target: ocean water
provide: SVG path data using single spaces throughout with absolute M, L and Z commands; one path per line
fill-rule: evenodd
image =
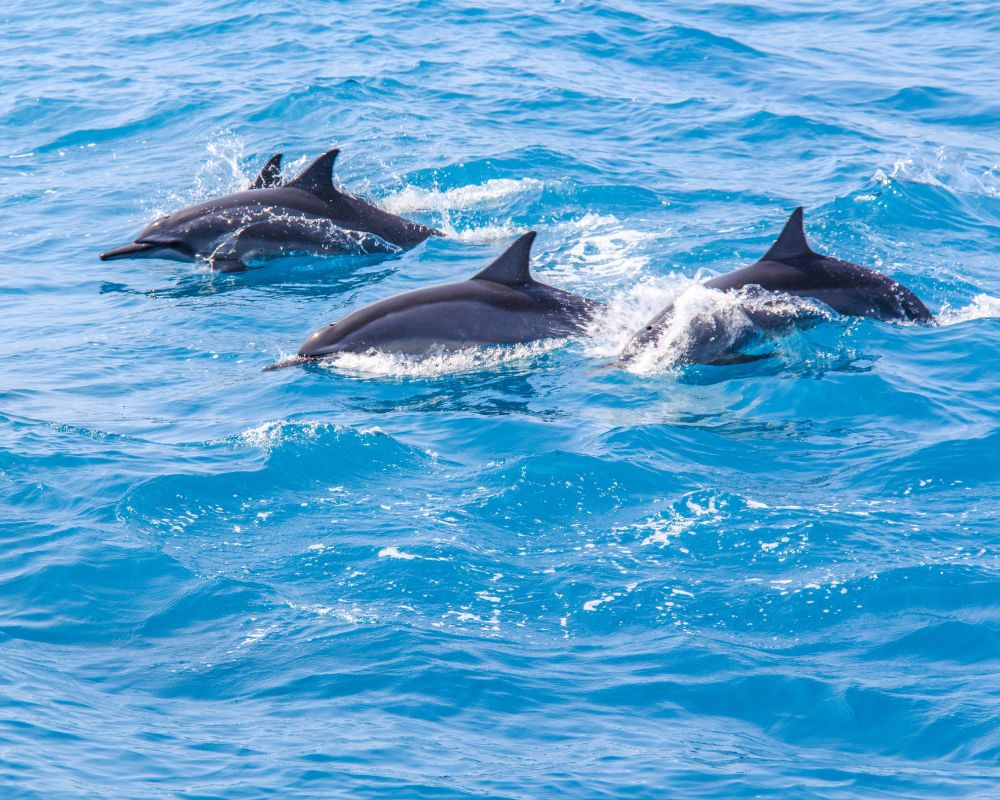
M 783 3 L 393 2 L 17 0 L 0 10 L 0 352 L 0 796 L 8 800 L 127 798 L 1000 798 L 1000 103 L 997 93 L 1000 15 L 992 2 Z M 672 295 L 706 303 L 693 281 L 756 260 L 800 203 L 816 249 L 877 268 L 909 285 L 943 321 L 935 329 L 834 318 L 778 342 L 777 358 L 738 367 L 677 368 L 666 353 L 629 371 L 605 368 L 624 340 Z M 330 146 L 342 147 L 337 177 L 351 190 L 450 235 L 393 257 L 284 258 L 227 276 L 175 261 L 98 261 L 160 213 L 240 187 L 278 149 L 290 173 Z M 388 294 L 471 276 L 521 231 L 537 229 L 536 276 L 611 304 L 591 333 L 576 340 L 431 358 L 355 357 L 316 367 L 261 373 L 323 323 Z

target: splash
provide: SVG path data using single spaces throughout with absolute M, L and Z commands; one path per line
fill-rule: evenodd
M 380 205 L 388 212 L 403 216 L 416 213 L 435 213 L 440 219 L 439 228 L 450 237 L 465 241 L 493 243 L 503 242 L 524 231 L 510 223 L 493 222 L 482 226 L 467 228 L 458 228 L 452 220 L 452 213 L 486 209 L 499 209 L 508 204 L 512 198 L 529 194 L 540 194 L 544 186 L 542 181 L 532 178 L 516 179 L 491 179 L 481 184 L 475 184 L 443 190 L 409 186 L 382 199 Z
M 587 332 L 587 337 L 584 341 L 585 354 L 601 359 L 616 358 L 630 338 L 666 305 L 687 288 L 695 286 L 695 281 L 679 276 L 663 278 L 647 278 L 617 293 L 609 300 L 602 313 L 595 318 Z
M 749 288 L 736 292 L 721 292 L 688 278 L 662 289 L 655 285 L 641 285 L 615 298 L 592 332 L 593 354 L 616 358 L 626 343 L 670 302 L 674 311 L 656 341 L 644 347 L 626 364 L 627 371 L 643 375 L 662 373 L 692 363 L 707 363 L 736 354 L 754 350 L 778 333 L 784 334 L 797 325 L 808 325 L 835 318 L 835 314 L 821 304 L 802 298 Z
M 239 444 L 269 451 L 277 447 L 290 438 L 315 438 L 328 429 L 340 430 L 339 426 L 332 426 L 327 423 L 313 421 L 307 422 L 292 422 L 285 420 L 268 421 L 239 433 L 236 438 Z
M 580 218 L 557 225 L 558 239 L 571 241 L 571 246 L 560 254 L 560 263 L 549 271 L 559 282 L 580 287 L 592 287 L 599 291 L 610 282 L 634 281 L 648 270 L 650 259 L 644 250 L 663 234 L 626 227 L 615 215 L 588 213 Z
M 895 161 L 889 173 L 879 168 L 872 178 L 883 187 L 895 182 L 920 184 L 942 188 L 956 192 L 996 198 L 1000 197 L 1000 164 L 994 164 L 986 168 L 968 165 L 968 154 L 964 151 L 948 147 L 938 147 L 933 154 L 910 154 Z
M 377 351 L 339 354 L 318 363 L 321 367 L 353 377 L 366 378 L 432 378 L 450 375 L 488 371 L 523 362 L 529 362 L 563 346 L 566 339 L 549 339 L 523 344 L 465 348 L 454 351 L 440 351 L 421 356 L 413 356 Z
M 497 206 L 508 201 L 512 197 L 532 192 L 539 193 L 544 186 L 542 181 L 531 178 L 520 179 L 491 179 L 483 183 L 443 190 L 426 189 L 409 185 L 399 191 L 384 198 L 382 202 L 383 208 L 392 213 L 402 215 L 419 212 L 436 212 L 442 214 L 457 210 L 472 210 L 477 208 Z
M 943 326 L 948 326 L 980 319 L 989 319 L 1000 318 L 1000 297 L 984 294 L 977 294 L 968 305 L 954 309 L 944 307 L 937 317 L 938 323 Z
M 256 172 L 251 174 L 244 169 L 245 144 L 243 138 L 231 131 L 223 131 L 206 144 L 206 157 L 197 170 L 193 184 L 186 190 L 169 192 L 164 196 L 155 200 L 151 212 L 158 217 L 167 215 L 179 208 L 199 203 L 212 198 L 246 189 Z
M 493 224 L 456 229 L 449 221 L 441 224 L 441 228 L 450 238 L 465 242 L 487 244 L 510 244 L 512 239 L 525 233 L 528 229 L 509 224 Z
M 674 312 L 668 325 L 653 345 L 642 350 L 625 368 L 639 374 L 651 374 L 675 368 L 689 362 L 713 360 L 713 356 L 736 351 L 752 337 L 756 328 L 745 311 L 737 294 L 720 292 L 700 285 L 693 285 L 674 299 Z

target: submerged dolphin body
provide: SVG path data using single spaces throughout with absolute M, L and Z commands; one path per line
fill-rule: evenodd
M 819 302 L 842 315 L 934 324 L 934 317 L 918 297 L 903 285 L 873 270 L 814 252 L 808 245 L 803 227 L 803 210 L 800 206 L 792 213 L 774 244 L 760 260 L 753 264 L 706 281 L 705 287 L 728 293 L 738 293 L 746 302 L 742 307 L 746 318 L 760 331 L 780 331 L 793 325 L 796 319 L 794 314 L 786 313 L 770 298 L 761 298 L 767 293 L 777 293 Z M 682 357 L 685 362 L 718 364 L 737 363 L 767 356 L 744 356 L 734 352 L 723 353 L 719 351 L 718 325 L 708 324 L 705 332 L 697 332 Z M 635 334 L 622 350 L 619 361 L 628 362 L 649 346 L 657 343 L 674 318 L 675 306 L 672 301 L 642 329 Z M 793 311 L 805 311 L 805 318 L 815 320 L 819 307 L 792 303 Z
M 335 354 L 379 351 L 411 355 L 423 355 L 438 350 L 456 350 L 476 346 L 520 343 L 582 333 L 600 304 L 578 295 L 535 281 L 529 273 L 529 255 L 535 231 L 522 236 L 488 266 L 469 280 L 426 288 L 397 295 L 364 307 L 317 331 L 300 347 L 297 358 L 273 366 L 278 367 L 307 362 Z
M 280 167 L 281 153 L 271 158 L 248 189 L 183 209 L 158 220 L 142 231 L 134 242 L 101 254 L 101 260 L 142 257 L 165 258 L 185 261 L 206 260 L 215 270 L 228 271 L 245 269 L 247 257 L 255 255 L 278 255 L 289 252 L 340 253 L 392 252 L 411 247 L 441 232 L 398 217 L 337 189 L 333 184 L 332 169 L 339 150 L 334 149 L 319 157 L 296 178 L 286 183 L 281 182 Z

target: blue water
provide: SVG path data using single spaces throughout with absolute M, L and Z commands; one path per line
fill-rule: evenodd
M 342 2 L 16 2 L 0 11 L 0 250 L 0 795 L 4 798 L 888 798 L 1000 798 L 1000 263 L 999 15 L 992 3 L 590 3 Z M 799 203 L 816 248 L 880 269 L 914 289 L 944 321 L 937 329 L 835 319 L 782 341 L 776 359 L 741 367 L 602 369 L 630 332 L 692 280 L 756 260 Z M 289 173 L 332 145 L 343 148 L 337 176 L 350 189 L 451 235 L 392 258 L 283 258 L 231 276 L 168 261 L 97 261 L 98 252 L 128 241 L 157 214 L 240 187 L 273 151 L 286 152 Z M 534 260 L 539 278 L 611 303 L 590 337 L 417 362 L 375 357 L 261 374 L 320 325 L 391 293 L 467 277 L 525 229 L 539 230 Z

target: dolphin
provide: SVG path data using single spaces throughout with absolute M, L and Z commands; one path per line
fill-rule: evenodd
M 393 296 L 359 309 L 312 334 L 299 349 L 297 357 L 272 365 L 269 369 L 305 363 L 336 354 L 379 351 L 410 355 L 422 355 L 441 350 L 452 351 L 475 346 L 522 343 L 545 338 L 560 338 L 582 333 L 601 304 L 583 297 L 533 280 L 529 268 L 529 255 L 536 233 L 532 231 L 521 236 L 487 267 L 468 280 L 416 290 Z
M 281 165 L 283 153 L 277 153 L 268 160 L 255 178 L 251 182 L 248 187 L 250 189 L 273 188 L 281 185 L 282 180 Z
M 165 258 L 184 261 L 206 260 L 217 271 L 245 270 L 247 257 L 274 255 L 297 251 L 320 253 L 343 253 L 395 252 L 415 246 L 429 237 L 444 235 L 439 231 L 398 217 L 334 187 L 332 169 L 339 150 L 333 149 L 318 158 L 293 180 L 282 182 L 280 171 L 281 153 L 273 156 L 246 190 L 182 209 L 156 221 L 143 230 L 133 243 L 102 253 L 101 260 L 128 258 Z
M 793 211 L 775 242 L 760 260 L 755 263 L 716 277 L 702 284 L 707 288 L 740 295 L 746 317 L 759 332 L 778 331 L 791 327 L 799 311 L 806 320 L 822 317 L 822 310 L 814 304 L 793 303 L 785 310 L 772 298 L 764 298 L 765 293 L 778 293 L 819 303 L 842 315 L 874 318 L 885 321 L 909 321 L 927 324 L 936 324 L 933 315 L 915 294 L 897 281 L 865 267 L 817 253 L 809 247 L 803 227 L 803 207 Z M 695 340 L 686 350 L 683 360 L 692 363 L 730 364 L 772 356 L 719 353 L 719 323 L 706 324 L 706 336 L 695 330 Z M 621 352 L 618 362 L 629 362 L 647 347 L 658 342 L 674 316 L 675 306 L 672 301 L 630 339 Z

